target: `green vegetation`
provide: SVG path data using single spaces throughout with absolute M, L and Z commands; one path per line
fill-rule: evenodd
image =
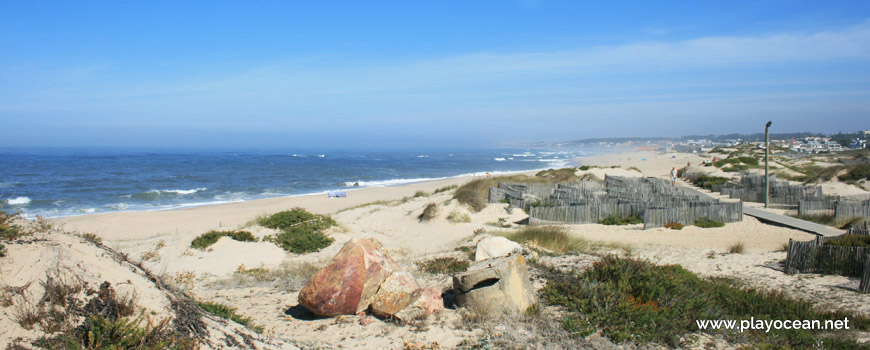
M 747 320 L 751 318 L 768 320 L 841 320 L 848 316 L 851 328 L 862 330 L 870 329 L 870 319 L 843 311 L 830 312 L 818 310 L 809 302 L 789 298 L 781 291 L 768 292 L 741 286 L 736 282 L 725 279 L 702 279 L 678 265 L 658 266 L 646 261 L 608 256 L 595 263 L 592 268 L 582 273 L 567 273 L 551 268 L 548 283 L 542 291 L 543 298 L 551 303 L 566 307 L 570 313 L 563 319 L 562 328 L 580 336 L 585 336 L 599 329 L 604 335 L 616 342 L 658 343 L 671 347 L 684 347 L 692 332 L 723 333 L 730 342 L 748 343 L 751 348 L 774 349 L 803 349 L 821 345 L 827 348 L 857 348 L 855 340 L 845 338 L 843 333 L 806 330 L 753 330 L 741 332 L 734 330 L 699 330 L 696 320 L 713 320 L 724 319 Z
M 633 166 L 628 168 L 626 169 L 628 170 L 632 170 L 640 173 L 644 173 L 638 168 Z
M 284 230 L 301 225 L 309 226 L 319 230 L 328 228 L 337 224 L 331 217 L 311 213 L 302 208 L 295 208 L 291 210 L 279 212 L 261 219 L 260 218 L 259 225 L 270 228 Z
M 191 247 L 196 249 L 203 250 L 214 244 L 221 238 L 226 236 L 232 238 L 233 240 L 245 242 L 255 242 L 259 240 L 248 231 L 216 231 L 212 230 L 197 237 L 191 242 Z
M 845 174 L 838 176 L 838 180 L 845 182 L 856 182 L 862 180 L 870 180 L 870 164 L 860 164 L 851 167 Z
M 461 260 L 451 257 L 443 257 L 422 261 L 416 262 L 416 264 L 420 270 L 433 274 L 452 274 L 465 271 L 469 267 L 469 262 L 465 260 Z
M 675 230 L 679 230 L 683 229 L 684 225 L 674 222 L 669 222 L 664 225 L 665 228 L 667 228 Z
M 695 185 L 702 188 L 712 191 L 713 186 L 721 185 L 726 183 L 730 181 L 730 179 L 725 177 L 711 176 L 703 175 L 699 175 L 695 181 Z
M 197 302 L 197 305 L 204 310 L 217 316 L 226 319 L 231 320 L 248 328 L 257 331 L 258 333 L 262 333 L 264 327 L 252 324 L 251 318 L 240 315 L 236 313 L 237 309 L 223 304 L 212 302 Z
M 844 235 L 837 238 L 825 241 L 822 245 L 835 246 L 863 247 L 870 247 L 870 236 L 866 235 Z
M 413 197 L 414 198 L 423 197 L 427 197 L 430 195 L 424 191 L 416 191 Z
M 714 163 L 715 166 L 721 168 L 726 165 L 739 165 L 741 164 L 749 166 L 758 166 L 759 164 L 758 159 L 753 157 L 743 156 L 737 157 L 731 157 L 719 160 Z
M 425 208 L 422 213 L 418 216 L 418 220 L 422 222 L 423 221 L 428 221 L 436 217 L 438 212 L 438 208 L 436 204 L 434 203 L 429 203 Z
M 8 241 L 16 240 L 22 236 L 24 236 L 28 234 L 23 227 L 15 224 L 14 221 L 18 214 L 8 214 L 4 211 L 0 211 L 0 240 L 10 240 Z
M 570 236 L 566 228 L 558 226 L 527 226 L 517 231 L 503 235 L 504 237 L 521 244 L 529 244 L 555 254 L 563 254 L 571 252 L 581 252 L 588 253 L 603 249 L 628 249 L 619 245 L 588 241 L 582 238 L 574 237 Z
M 695 220 L 694 225 L 695 226 L 702 228 L 711 228 L 724 227 L 725 225 L 723 222 L 706 218 L 700 218 Z
M 635 215 L 632 215 L 628 217 L 624 217 L 616 215 L 610 215 L 598 221 L 600 224 L 607 225 L 624 225 L 637 224 L 644 223 L 642 219 Z
M 333 238 L 327 236 L 319 230 L 317 230 L 310 226 L 301 226 L 283 231 L 277 235 L 264 237 L 264 241 L 269 241 L 290 252 L 300 254 L 318 251 L 329 246 L 334 242 Z
M 302 208 L 295 208 L 289 211 L 283 211 L 261 219 L 259 223 L 263 226 L 282 230 L 283 231 L 273 236 L 264 237 L 264 241 L 270 241 L 281 247 L 287 251 L 299 254 L 318 251 L 332 244 L 334 239 L 325 235 L 322 231 L 337 224 L 331 217 L 311 213 Z
M 824 215 L 789 215 L 802 220 L 808 221 L 841 229 L 848 229 L 853 225 L 857 225 L 863 223 L 865 219 L 861 217 L 839 218 L 836 217 L 832 214 L 828 214 Z
M 449 213 L 447 217 L 447 220 L 452 223 L 470 223 L 471 219 L 469 215 L 467 214 L 462 213 L 458 211 L 454 210 Z
M 449 185 L 451 186 L 442 187 L 437 189 L 432 193 L 436 194 L 449 191 L 455 189 L 459 187 L 456 185 Z
M 60 334 L 53 338 L 40 337 L 33 345 L 41 348 L 52 349 L 76 349 L 80 350 L 89 349 L 105 349 L 109 350 L 120 349 L 132 349 L 153 350 L 174 349 L 183 350 L 199 348 L 194 341 L 177 337 L 168 328 L 168 322 L 160 322 L 155 325 L 147 324 L 143 327 L 144 315 L 132 320 L 121 318 L 113 320 L 99 315 L 88 317 L 84 324 L 74 329 Z
M 745 246 L 742 242 L 738 242 L 728 248 L 728 252 L 732 254 L 743 254 L 745 250 Z

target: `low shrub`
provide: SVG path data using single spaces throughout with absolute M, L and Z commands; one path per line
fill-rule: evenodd
M 862 180 L 870 180 L 870 164 L 860 164 L 851 167 L 845 174 L 838 176 L 838 180 L 845 182 L 854 182 Z
M 699 175 L 695 180 L 695 185 L 702 188 L 713 191 L 713 186 L 720 185 L 727 183 L 730 179 L 725 177 L 711 176 L 703 175 Z
M 6 255 L 6 249 L 4 245 L 2 244 L 0 244 L 0 257 L 5 257 Z
M 212 302 L 197 302 L 197 305 L 204 310 L 219 317 L 230 320 L 261 333 L 263 330 L 263 326 L 257 326 L 253 324 L 251 318 L 240 315 L 236 313 L 237 309 L 220 303 Z
M 245 242 L 255 242 L 259 240 L 251 233 L 247 231 L 214 231 L 214 230 L 205 233 L 195 238 L 191 243 L 191 247 L 196 249 L 203 250 L 214 244 L 221 238 L 226 236 L 232 238 L 233 240 Z
M 267 217 L 261 218 L 259 224 L 265 227 L 283 230 L 293 227 L 303 225 L 310 226 L 317 230 L 326 229 L 337 224 L 331 217 L 311 213 L 302 208 L 295 208 L 291 210 L 279 212 Z
M 706 218 L 700 218 L 695 220 L 694 225 L 701 228 L 709 228 L 724 227 L 725 225 L 723 222 Z
M 696 321 L 724 319 L 747 320 L 753 317 L 757 320 L 841 320 L 846 316 L 854 329 L 870 329 L 870 319 L 843 311 L 828 312 L 817 309 L 810 302 L 788 298 L 782 291 L 768 292 L 741 286 L 737 282 L 719 278 L 702 279 L 678 265 L 659 266 L 647 261 L 606 256 L 583 273 L 566 272 L 551 268 L 547 274 L 548 281 L 542 292 L 543 299 L 553 304 L 564 306 L 568 312 L 563 321 L 563 328 L 575 330 L 579 336 L 593 332 L 586 324 L 600 330 L 602 334 L 616 342 L 658 343 L 671 347 L 684 347 L 689 334 L 700 332 L 712 334 L 723 334 L 729 341 L 748 344 L 753 348 L 809 348 L 820 345 L 830 348 L 855 348 L 858 344 L 842 334 L 802 329 L 757 331 L 699 329 Z
M 14 223 L 14 221 L 18 214 L 8 214 L 4 211 L 0 211 L 0 240 L 15 240 L 28 234 L 25 232 L 24 228 Z
M 683 229 L 684 225 L 674 222 L 669 222 L 664 225 L 665 228 L 667 228 L 675 230 L 679 230 Z
M 844 235 L 837 238 L 825 241 L 822 245 L 835 246 L 865 247 L 870 247 L 870 236 L 866 235 Z
M 469 206 L 475 211 L 479 212 L 485 208 L 487 204 L 487 198 L 489 186 L 496 184 L 488 179 L 477 179 L 465 184 L 465 185 L 459 187 L 454 193 L 454 197 L 458 202 Z
M 309 226 L 299 226 L 272 236 L 268 236 L 263 239 L 272 242 L 287 251 L 294 253 L 300 254 L 312 252 L 316 252 L 331 245 L 334 241 L 334 239 L 325 235 L 324 233 Z
M 416 198 L 421 197 L 425 197 L 429 196 L 429 194 L 423 191 L 416 191 L 413 197 Z
M 471 219 L 469 215 L 455 210 L 451 212 L 447 215 L 447 220 L 452 223 L 470 223 Z
M 469 265 L 469 261 L 461 260 L 451 257 L 442 257 L 423 261 L 416 262 L 416 264 L 420 270 L 433 274 L 452 274 L 465 271 Z
M 635 215 L 632 215 L 628 217 L 624 217 L 615 215 L 610 215 L 598 221 L 600 224 L 607 225 L 622 225 L 637 224 L 644 223 L 642 219 Z
M 425 208 L 422 213 L 418 216 L 418 220 L 422 222 L 423 221 L 428 221 L 436 217 L 437 216 L 438 208 L 436 204 L 434 203 L 429 203 Z

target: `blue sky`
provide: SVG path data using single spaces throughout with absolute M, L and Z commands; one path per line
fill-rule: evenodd
M 415 146 L 478 146 L 510 141 L 567 140 L 594 137 L 655 136 L 762 131 L 765 122 L 772 119 L 774 132 L 870 130 L 870 1 L 522 1 L 280 1 L 198 2 L 0 1 L 0 146 Z

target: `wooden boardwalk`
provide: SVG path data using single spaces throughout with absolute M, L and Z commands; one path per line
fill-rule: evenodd
M 786 226 L 822 236 L 836 236 L 845 233 L 845 230 L 838 229 L 828 226 L 807 221 L 784 215 L 774 213 L 758 208 L 749 207 L 744 205 L 743 212 L 746 215 L 752 216 L 762 220 L 773 222 L 781 225 Z
M 814 234 L 824 236 L 836 236 L 845 233 L 845 230 L 838 229 L 828 226 L 807 221 L 784 215 L 773 213 L 759 208 L 755 208 L 743 205 L 743 214 L 755 217 L 759 219 L 808 232 Z M 698 193 L 712 197 L 711 193 L 705 193 L 701 191 L 696 187 L 690 183 L 686 182 L 682 182 L 682 186 L 686 186 Z

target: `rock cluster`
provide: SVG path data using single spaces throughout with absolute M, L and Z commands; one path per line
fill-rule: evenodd
M 298 298 L 300 304 L 318 315 L 327 316 L 360 314 L 371 308 L 372 312 L 380 316 L 406 320 L 433 313 L 444 308 L 440 290 L 433 288 L 421 288 L 415 279 L 384 252 L 379 244 L 369 239 L 351 239 L 342 248 L 329 264 L 317 272 L 302 289 Z

